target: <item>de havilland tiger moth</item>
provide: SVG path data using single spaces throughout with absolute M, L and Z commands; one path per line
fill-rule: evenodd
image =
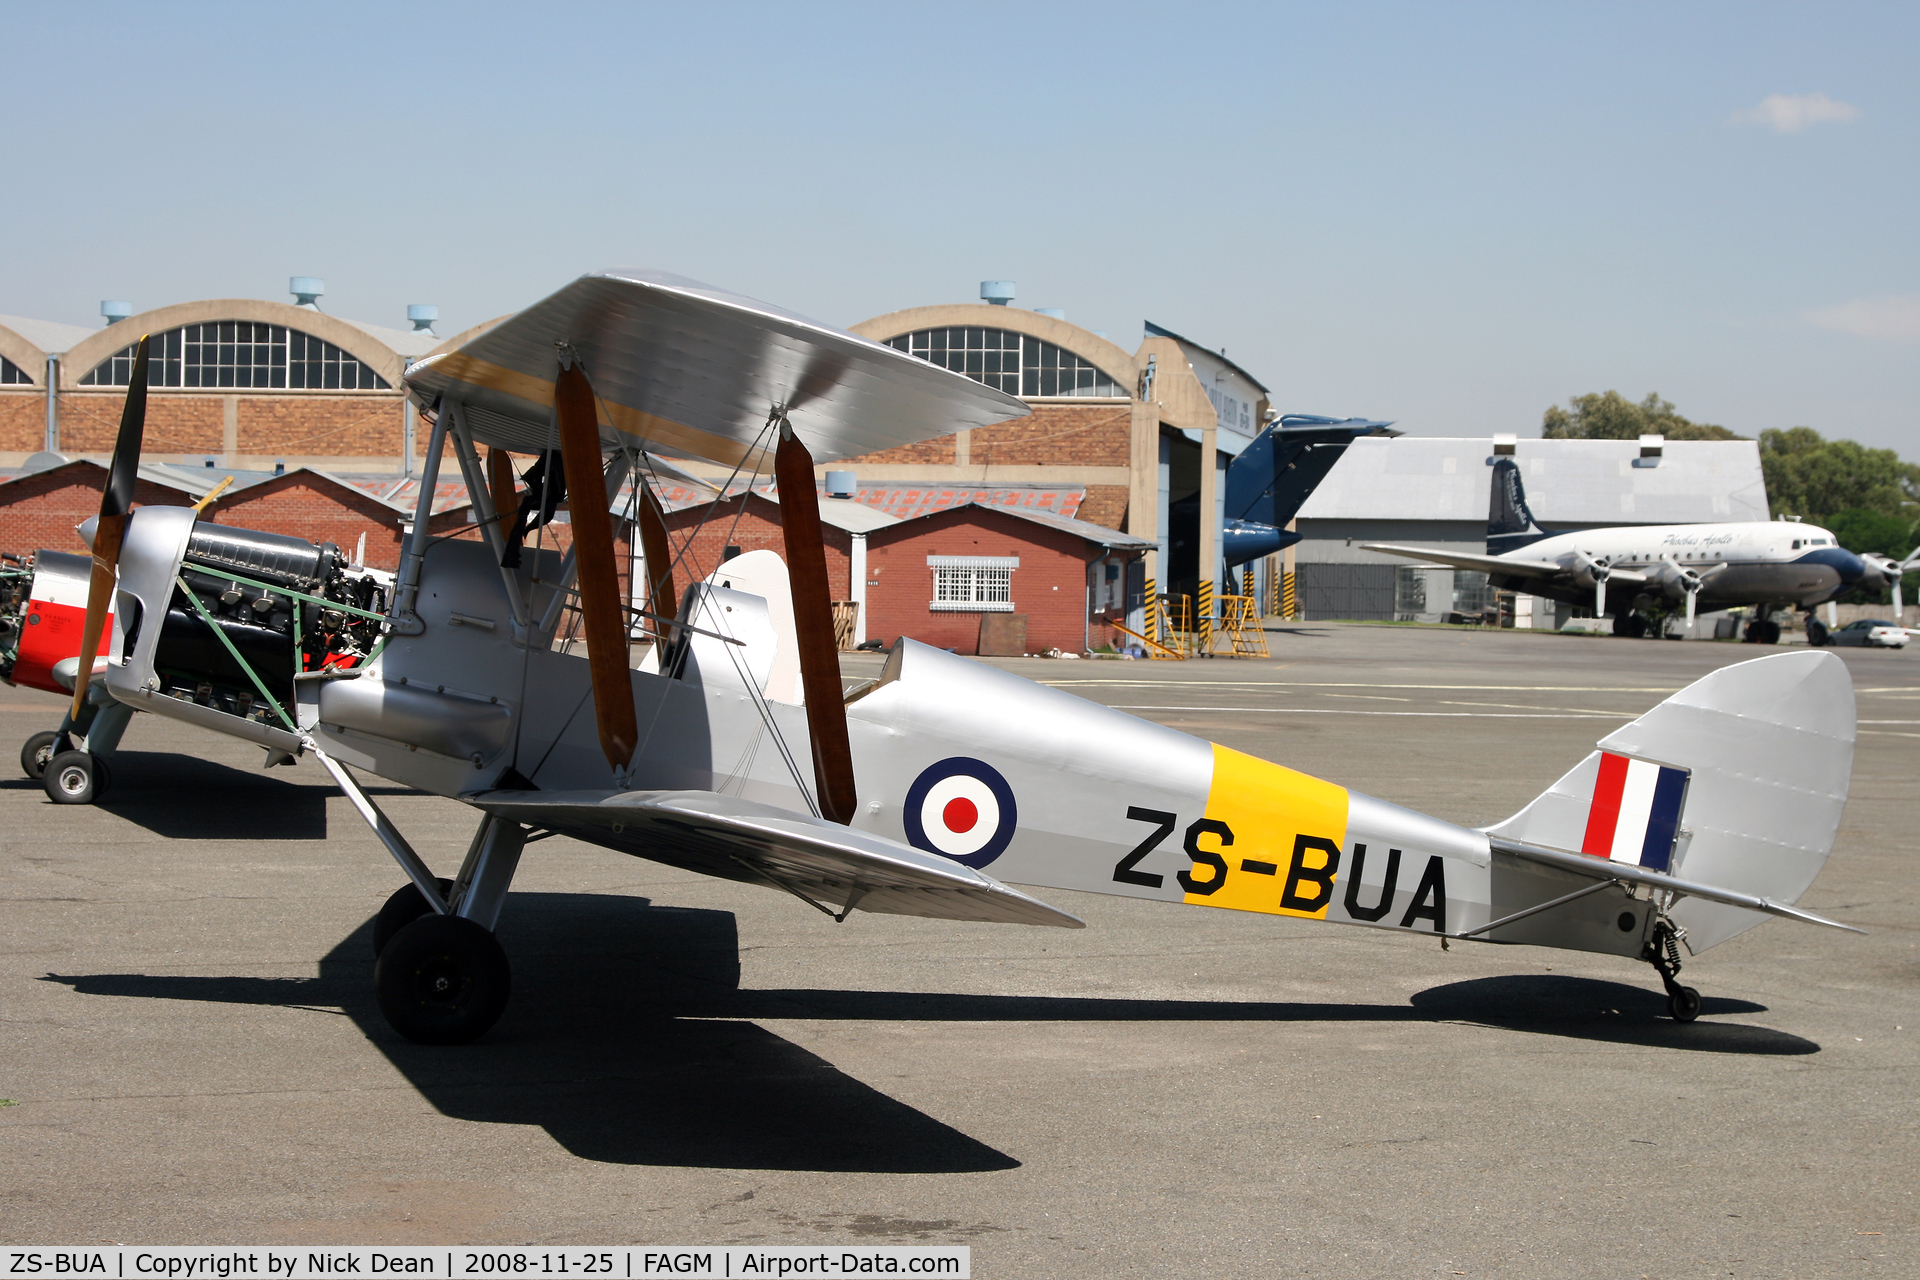
M 1609 735 L 1520 813 L 1485 828 L 1463 828 L 903 638 L 878 679 L 844 693 L 836 653 L 814 465 L 1009 420 L 1028 412 L 1018 399 L 902 352 L 744 297 L 657 272 L 616 269 L 584 276 L 459 348 L 413 366 L 406 389 L 432 423 L 420 500 L 425 505 L 449 454 L 472 500 L 485 541 L 431 537 L 423 504 L 391 580 L 351 574 L 331 545 L 200 522 L 191 508 L 129 505 L 146 400 L 144 339 L 92 545 L 71 712 L 46 768 L 49 795 L 83 801 L 94 783 L 100 700 L 199 726 L 323 765 L 407 877 L 374 921 L 376 999 L 393 1029 L 416 1042 L 467 1042 L 487 1032 L 508 1004 L 511 966 L 493 932 L 526 847 L 551 834 L 788 894 L 840 922 L 859 912 L 1078 928 L 1083 922 L 1026 890 L 1058 888 L 1367 926 L 1427 938 L 1550 946 L 1643 959 L 1660 973 L 1676 1020 L 1694 1019 L 1701 997 L 1676 979 L 1683 960 L 1775 916 L 1848 929 L 1795 906 L 1831 851 L 1849 784 L 1855 729 L 1851 678 L 1831 653 L 1770 655 L 1716 671 Z M 776 481 L 787 556 L 755 551 L 678 590 L 676 556 L 654 495 L 653 456 L 706 460 Z M 467 857 L 447 879 L 429 868 L 359 782 L 365 773 L 466 803 L 478 815 Z M 610 502 L 630 484 L 647 588 L 636 608 L 619 586 Z M 574 537 L 564 556 L 541 543 L 564 482 Z M 513 454 L 540 458 L 510 528 Z M 561 631 L 585 636 L 584 657 L 555 644 Z M 111 613 L 111 653 L 92 674 Z

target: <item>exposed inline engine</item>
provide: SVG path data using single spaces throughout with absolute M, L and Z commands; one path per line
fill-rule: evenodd
M 297 674 L 350 670 L 367 659 L 379 641 L 383 623 L 349 610 L 381 615 L 387 608 L 389 582 L 386 575 L 364 570 L 352 575 L 339 547 L 278 534 L 201 522 L 191 533 L 181 572 L 186 591 L 176 585 L 163 625 L 153 665 L 166 693 L 234 714 L 268 720 L 277 718 L 271 706 L 261 698 L 261 685 L 272 699 L 290 704 Z

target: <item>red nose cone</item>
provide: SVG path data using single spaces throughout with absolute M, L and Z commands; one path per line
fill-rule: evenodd
M 948 802 L 942 811 L 942 821 L 949 830 L 955 833 L 967 833 L 977 824 L 979 817 L 978 809 L 974 802 L 964 797 L 956 797 Z

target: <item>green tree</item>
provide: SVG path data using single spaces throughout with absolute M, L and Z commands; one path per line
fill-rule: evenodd
M 1859 553 L 1879 553 L 1897 561 L 1905 558 L 1913 550 L 1914 530 L 1909 521 L 1872 510 L 1853 508 L 1834 513 L 1824 519 L 1823 524 L 1846 549 Z
M 1643 434 L 1659 434 L 1672 441 L 1744 439 L 1722 426 L 1692 422 L 1676 412 L 1674 405 L 1652 392 L 1640 403 L 1631 402 L 1615 390 L 1572 397 L 1567 408 L 1552 405 L 1543 415 L 1542 438 L 1632 440 Z
M 1761 432 L 1759 444 L 1766 489 L 1774 516 L 1794 515 L 1821 524 L 1843 512 L 1872 512 L 1901 523 L 1910 535 L 1916 516 L 1920 516 L 1920 466 L 1902 461 L 1893 450 L 1868 448 L 1850 440 L 1827 440 L 1812 428 L 1801 426 L 1783 430 L 1772 429 Z

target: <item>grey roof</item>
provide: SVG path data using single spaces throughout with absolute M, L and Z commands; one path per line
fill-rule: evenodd
M 1222 352 L 1208 348 L 1149 320 L 1143 321 L 1144 331 L 1148 336 L 1163 336 L 1189 347 L 1204 351 L 1209 355 L 1227 365 L 1262 392 L 1270 394 L 1270 389 L 1242 367 L 1228 357 Z
M 1100 546 L 1116 549 L 1148 549 L 1158 546 L 1156 542 L 1085 521 L 1024 508 L 971 501 L 936 510 L 900 523 L 907 523 L 970 508 L 974 508 L 1015 518 L 1079 537 Z
M 84 327 L 18 316 L 0 315 L 0 325 L 12 330 L 44 352 L 65 352 L 82 340 L 92 335 L 97 330 Z
M 1520 439 L 1514 448 L 1529 506 L 1542 525 L 1668 524 L 1766 520 L 1770 518 L 1757 444 L 1753 441 L 1665 442 L 1660 459 L 1641 459 L 1638 441 Z M 1375 519 L 1485 522 L 1488 511 L 1493 442 L 1490 438 L 1400 437 L 1355 439 L 1299 512 L 1301 519 Z
M 332 317 L 361 330 L 381 342 L 395 352 L 406 357 L 423 356 L 445 341 L 444 337 L 428 331 L 419 331 L 390 328 L 341 317 Z

